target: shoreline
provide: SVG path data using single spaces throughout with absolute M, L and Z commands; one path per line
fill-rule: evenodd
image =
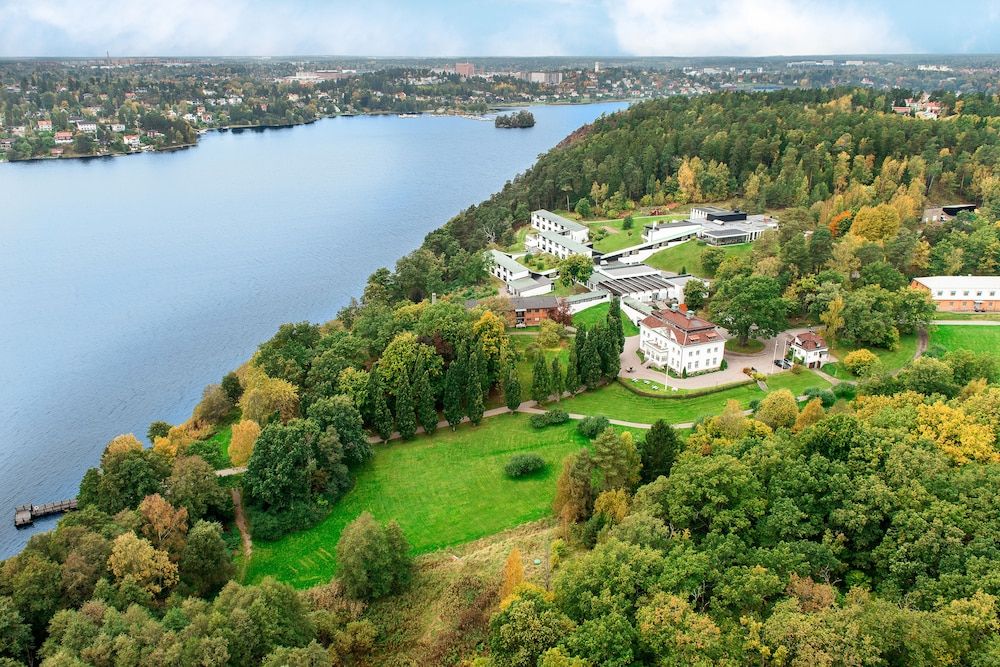
M 292 128 L 313 124 L 321 120 L 341 117 L 392 116 L 401 116 L 455 117 L 481 121 L 488 120 L 487 114 L 511 109 L 547 106 L 570 106 L 642 101 L 638 98 L 616 98 L 596 101 L 537 102 L 526 104 L 508 103 L 493 105 L 490 110 L 481 114 L 473 114 L 456 110 L 441 112 L 430 110 L 403 113 L 392 111 L 371 111 L 360 113 L 343 113 L 321 115 L 307 121 L 284 123 L 274 123 L 254 125 L 231 125 L 200 129 L 197 136 L 200 137 L 210 132 L 229 132 L 260 131 Z M 0 164 L 7 164 L 67 160 L 90 160 L 125 157 L 150 153 L 168 153 L 198 147 L 199 140 L 192 143 L 182 144 L 144 150 L 99 153 L 88 155 L 40 155 L 14 160 L 1 160 Z

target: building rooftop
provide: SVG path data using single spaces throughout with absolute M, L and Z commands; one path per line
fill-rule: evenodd
M 518 291 L 549 285 L 551 285 L 553 281 L 551 279 L 543 277 L 536 278 L 532 277 L 526 277 L 510 282 L 509 285 L 511 289 Z
M 914 278 L 914 280 L 932 290 L 956 290 L 977 289 L 1000 290 L 1000 276 L 977 276 L 968 275 L 964 276 L 931 276 Z
M 806 350 L 829 349 L 826 341 L 820 336 L 814 332 L 805 332 L 793 336 L 793 344 Z
M 511 304 L 511 310 L 523 310 L 552 309 L 558 307 L 560 298 L 547 295 L 545 296 L 515 297 L 517 296 L 504 297 Z M 466 301 L 466 308 L 471 309 L 481 304 L 483 300 L 471 299 Z
M 590 257 L 594 255 L 595 251 L 590 247 L 574 240 L 566 236 L 545 230 L 535 230 L 534 235 L 539 236 L 565 248 L 573 254 L 580 254 Z
M 652 329 L 665 329 L 671 332 L 675 340 L 681 345 L 699 345 L 723 340 L 722 336 L 716 331 L 716 324 L 690 314 L 671 310 L 659 310 L 642 320 L 641 324 Z
M 533 211 L 533 214 L 573 231 L 584 231 L 589 229 L 584 225 L 575 221 L 543 209 Z
M 621 297 L 629 294 L 659 290 L 664 290 L 672 287 L 672 284 L 662 277 L 658 275 L 643 275 L 641 276 L 609 279 L 601 281 L 598 285 L 599 289 L 606 291 L 615 296 Z
M 529 271 L 529 269 L 515 260 L 507 254 L 495 249 L 490 249 L 489 253 L 493 262 L 515 273 L 520 272 Z

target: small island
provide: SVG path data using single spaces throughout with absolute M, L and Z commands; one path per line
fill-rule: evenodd
M 535 126 L 535 118 L 531 112 L 522 110 L 518 112 L 504 115 L 498 115 L 495 120 L 495 128 L 529 128 Z

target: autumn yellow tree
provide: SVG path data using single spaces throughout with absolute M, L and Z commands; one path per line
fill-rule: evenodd
M 797 402 L 792 392 L 787 389 L 781 389 L 770 393 L 763 399 L 755 417 L 760 421 L 775 429 L 780 428 L 791 428 L 796 422 L 799 415 Z
M 629 507 L 629 496 L 623 489 L 615 489 L 602 492 L 596 499 L 594 505 L 594 515 L 600 515 L 605 519 L 606 525 L 615 525 L 622 522 L 628 513 Z
M 959 464 L 975 461 L 986 463 L 1000 461 L 1000 456 L 995 449 L 996 435 L 991 426 L 971 421 L 962 409 L 949 406 L 940 401 L 930 405 L 921 405 L 917 407 L 918 421 L 918 435 L 935 443 L 944 452 Z
M 143 447 L 141 443 L 133 433 L 119 435 L 112 439 L 106 446 L 102 457 L 102 461 L 108 458 L 131 451 L 140 451 Z
M 819 398 L 814 398 L 807 403 L 797 417 L 793 429 L 796 433 L 821 420 L 825 415 L 825 411 Z
M 524 580 L 524 570 L 521 551 L 516 547 L 513 548 L 505 562 L 499 596 L 501 601 L 505 600 L 511 596 L 515 590 Z
M 827 308 L 820 316 L 820 320 L 823 324 L 823 334 L 831 344 L 837 340 L 845 322 L 843 315 L 845 303 L 843 297 L 838 295 L 830 301 Z
M 851 228 L 851 233 L 868 240 L 877 242 L 886 240 L 892 237 L 899 231 L 901 223 L 899 211 L 890 204 L 881 204 L 877 206 L 863 206 L 855 216 Z
M 108 563 L 109 568 L 119 583 L 129 577 L 154 597 L 172 588 L 178 581 L 178 568 L 170 559 L 166 551 L 156 549 L 148 540 L 138 537 L 135 532 L 129 531 L 118 536 L 114 541 Z
M 242 466 L 246 465 L 253 451 L 254 444 L 261 431 L 259 425 L 254 421 L 250 419 L 244 419 L 233 425 L 229 450 L 229 457 L 233 464 L 237 466 Z
M 246 388 L 240 400 L 240 405 L 244 417 L 260 423 L 267 421 L 275 411 L 279 413 L 282 419 L 286 421 L 295 417 L 298 411 L 298 393 L 296 387 L 286 380 L 271 378 L 261 371 L 252 375 L 252 380 Z
M 154 442 L 154 449 L 158 452 L 174 457 L 179 453 L 183 452 L 186 447 L 195 441 L 186 425 L 178 425 L 170 428 L 166 436 L 158 437 Z
M 146 497 L 139 506 L 139 512 L 143 520 L 142 527 L 143 534 L 155 548 L 165 550 L 175 562 L 179 559 L 185 544 L 185 540 L 188 529 L 188 513 L 186 508 L 175 508 L 158 493 Z

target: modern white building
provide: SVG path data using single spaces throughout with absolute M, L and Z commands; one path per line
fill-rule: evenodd
M 698 233 L 698 237 L 712 245 L 727 245 L 747 243 L 756 241 L 765 231 L 779 227 L 776 220 L 764 215 L 749 215 L 744 212 L 719 208 L 712 206 L 702 206 L 691 209 L 691 221 L 700 224 L 701 228 Z
M 487 257 L 490 262 L 490 273 L 504 282 L 508 293 L 514 296 L 537 296 L 549 293 L 552 289 L 552 280 L 546 277 L 533 275 L 529 268 L 521 264 L 507 254 L 491 248 L 487 253 Z
M 793 360 L 809 368 L 820 368 L 829 361 L 829 348 L 825 340 L 815 332 L 805 332 L 789 336 L 789 347 Z
M 643 230 L 642 237 L 646 243 L 667 243 L 685 240 L 695 236 L 701 228 L 701 225 L 689 221 L 673 222 L 660 221 L 656 223 L 645 225 Z
M 535 233 L 526 236 L 525 242 L 526 248 L 550 254 L 562 259 L 575 254 L 583 255 L 589 258 L 593 258 L 595 253 L 593 249 L 569 236 L 546 230 L 540 230 Z
M 671 369 L 678 375 L 701 373 L 719 370 L 723 359 L 725 339 L 716 329 L 716 325 L 689 312 L 683 313 L 676 310 L 655 311 L 640 322 L 640 349 L 647 360 L 658 366 Z
M 546 210 L 536 210 L 531 215 L 531 226 L 540 231 L 546 231 L 561 235 L 566 236 L 579 243 L 586 243 L 589 238 L 589 231 L 587 227 L 577 222 L 550 212 Z
M 931 276 L 914 278 L 910 286 L 928 293 L 937 306 L 938 310 L 954 312 L 1000 312 L 1000 276 L 968 276 Z

